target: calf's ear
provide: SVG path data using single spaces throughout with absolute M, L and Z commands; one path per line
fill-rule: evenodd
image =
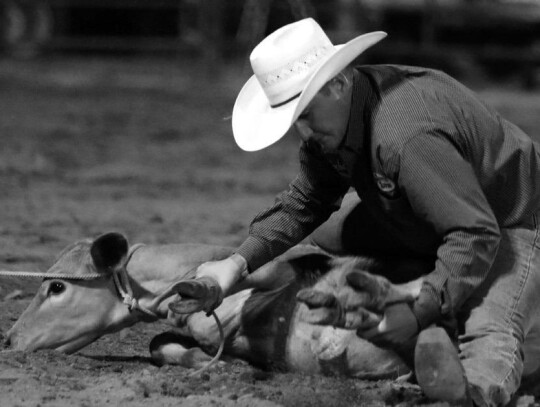
M 127 255 L 129 247 L 127 239 L 122 234 L 118 233 L 112 232 L 100 236 L 93 241 L 90 251 L 91 256 L 95 265 L 98 270 L 112 269 L 123 265 Z

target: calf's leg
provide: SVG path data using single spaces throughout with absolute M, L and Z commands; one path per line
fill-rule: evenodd
M 203 351 L 201 348 L 197 347 L 193 340 L 185 337 L 174 332 L 170 331 L 155 336 L 150 343 L 150 352 L 153 363 L 159 366 L 168 365 L 179 365 L 188 368 L 199 369 L 205 366 L 211 361 L 212 357 Z

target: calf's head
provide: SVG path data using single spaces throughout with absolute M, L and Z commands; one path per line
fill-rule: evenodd
M 124 236 L 116 233 L 110 233 L 101 236 L 94 241 L 88 240 L 80 241 L 64 249 L 47 273 L 57 277 L 44 279 L 37 293 L 30 304 L 7 334 L 7 341 L 14 349 L 29 351 L 41 349 L 54 349 L 67 353 L 72 353 L 86 346 L 104 334 L 118 330 L 128 325 L 130 316 L 126 306 L 122 304 L 117 293 L 112 276 L 113 269 L 124 265 L 128 250 L 128 243 Z M 78 279 L 92 274 L 96 277 L 88 280 Z

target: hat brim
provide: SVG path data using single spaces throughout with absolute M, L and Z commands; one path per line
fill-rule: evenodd
M 271 145 L 283 137 L 308 104 L 324 85 L 348 65 L 364 51 L 386 37 L 386 32 L 372 32 L 360 36 L 344 44 L 335 46 L 333 51 L 317 68 L 298 97 L 283 105 L 275 108 L 271 107 L 265 94 L 256 77 L 252 76 L 240 91 L 233 108 L 232 123 L 234 138 L 239 147 L 246 151 L 255 151 L 263 149 Z

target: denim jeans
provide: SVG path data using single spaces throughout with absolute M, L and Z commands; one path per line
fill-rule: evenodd
M 478 405 L 506 405 L 519 387 L 522 377 L 532 375 L 540 367 L 540 238 L 537 215 L 533 215 L 528 223 L 518 228 L 501 229 L 501 240 L 496 258 L 487 279 L 483 283 L 472 295 L 460 310 L 458 320 L 463 322 L 462 333 L 459 337 L 460 356 L 471 388 L 474 400 Z
M 540 370 L 540 234 L 536 214 L 519 227 L 501 230 L 501 240 L 498 252 L 487 279 L 475 291 L 457 313 L 460 334 L 458 338 L 459 352 L 475 405 L 499 406 L 508 404 L 520 385 L 521 379 Z M 309 241 L 335 254 L 352 255 L 391 255 L 408 257 L 407 249 L 398 245 L 384 230 L 384 225 L 374 225 L 372 219 L 363 215 L 358 198 L 349 194 L 344 200 L 342 208 L 310 236 Z

